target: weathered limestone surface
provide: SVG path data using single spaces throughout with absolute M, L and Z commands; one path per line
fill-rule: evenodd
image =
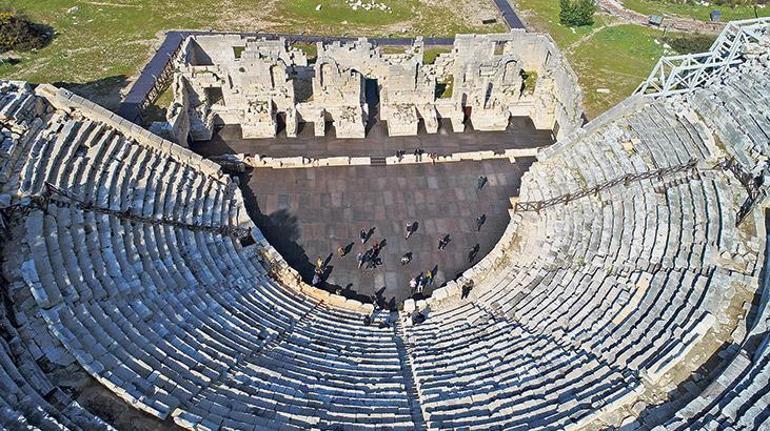
M 767 387 L 770 382 L 770 304 L 762 267 L 768 235 L 761 206 L 736 227 L 736 215 L 748 193 L 732 173 L 713 168 L 715 160 L 731 155 L 748 171 L 762 176 L 770 156 L 768 109 L 770 90 L 770 32 L 764 30 L 725 75 L 693 93 L 655 99 L 636 96 L 542 153 L 523 179 L 520 199 L 531 202 L 561 196 L 634 174 L 696 161 L 696 170 L 632 181 L 535 212 L 515 212 L 497 248 L 456 280 L 436 290 L 430 299 L 406 302 L 402 311 L 393 313 L 306 286 L 246 216 L 240 190 L 216 165 L 65 90 L 0 80 L 0 193 L 3 209 L 3 305 L 0 309 L 0 426 L 5 429 L 111 429 L 52 383 L 43 368 L 77 366 L 132 407 L 188 429 L 434 429 L 622 429 L 697 430 L 707 429 L 766 430 L 770 424 Z M 716 378 L 693 375 L 724 342 L 714 359 L 727 367 Z M 215 229 L 226 225 L 249 228 L 252 241 L 241 241 Z M 664 394 L 663 405 L 649 410 L 656 394 Z M 504 76 L 491 75 L 490 82 L 506 83 Z
M 391 136 L 416 135 L 421 121 L 428 133 L 437 133 L 440 118 L 450 118 L 455 130 L 463 130 L 468 120 L 479 130 L 504 130 L 512 115 L 531 116 L 537 128 L 554 129 L 560 138 L 581 124 L 580 96 L 574 74 L 550 38 L 546 36 L 516 31 L 498 35 L 458 35 L 451 51 L 440 55 L 432 64 L 423 64 L 424 46 L 421 37 L 400 53 L 387 53 L 364 38 L 351 42 L 317 43 L 317 59 L 309 65 L 304 52 L 287 45 L 284 40 L 260 40 L 231 35 L 202 35 L 189 37 L 184 43 L 174 82 L 175 101 L 170 109 L 167 122 L 155 125 L 155 130 L 183 144 L 189 135 L 194 139 L 208 139 L 216 123 L 240 124 L 245 138 L 274 137 L 280 124 L 285 124 L 287 136 L 295 136 L 298 122 L 312 123 L 318 137 L 326 134 L 326 123 L 333 123 L 338 138 L 364 138 L 367 123 L 373 120 L 386 121 Z M 376 81 L 378 100 L 372 95 L 366 93 L 366 80 Z M 527 74 L 537 76 L 526 89 L 523 77 Z M 377 103 L 378 117 L 370 117 L 369 107 Z

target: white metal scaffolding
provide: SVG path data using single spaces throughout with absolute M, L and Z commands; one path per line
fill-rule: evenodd
M 658 97 L 689 92 L 699 87 L 707 86 L 719 79 L 730 67 L 741 62 L 741 56 L 746 43 L 757 42 L 770 35 L 770 17 L 754 19 L 729 22 L 713 44 L 708 52 L 675 56 L 662 57 L 653 69 L 648 79 L 639 86 L 634 94 L 641 94 L 652 97 Z

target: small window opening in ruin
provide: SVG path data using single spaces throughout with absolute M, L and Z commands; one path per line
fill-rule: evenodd
M 241 58 L 244 51 L 245 51 L 245 47 L 243 46 L 234 46 L 233 49 L 235 59 L 239 59 Z
M 504 52 L 505 47 L 506 43 L 505 41 L 497 41 L 496 40 L 495 45 L 494 55 L 502 55 Z
M 453 92 L 454 76 L 450 75 L 440 81 L 437 81 L 436 86 L 435 93 L 435 97 L 439 99 L 446 99 L 452 97 Z
M 527 94 L 532 94 L 534 93 L 537 80 L 537 71 L 531 71 L 521 70 L 520 74 L 522 79 L 522 82 L 520 92 L 522 95 Z
M 213 87 L 211 88 L 206 88 L 205 91 L 206 99 L 210 105 L 214 105 L 223 102 L 223 93 L 221 87 Z

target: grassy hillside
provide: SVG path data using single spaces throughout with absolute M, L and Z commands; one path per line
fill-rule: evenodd
M 721 13 L 721 21 L 727 21 L 755 18 L 754 7 L 746 5 L 740 5 L 733 7 L 722 5 L 715 5 L 705 6 L 699 3 L 678 3 L 662 0 L 623 0 L 624 6 L 630 9 L 646 15 L 673 15 L 692 18 L 697 20 L 706 21 L 710 21 L 710 12 L 718 9 Z M 770 16 L 770 7 L 766 6 L 758 6 L 755 14 L 759 17 Z
M 584 92 L 584 108 L 589 118 L 593 118 L 625 98 L 647 77 L 653 66 L 664 52 L 662 41 L 663 31 L 635 25 L 622 24 L 609 15 L 597 14 L 595 25 L 576 28 L 570 28 L 559 23 L 559 2 L 546 0 L 519 0 L 517 4 L 530 25 L 540 31 L 549 33 L 562 50 L 574 69 Z
M 458 32 L 483 32 L 504 31 L 502 24 L 486 26 L 468 21 L 454 13 L 453 3 L 459 5 L 471 0 L 444 0 L 441 6 L 430 6 L 422 0 L 378 0 L 392 7 L 392 12 L 352 10 L 341 0 L 295 0 L 289 1 L 267 0 L 107 0 L 95 1 L 73 0 L 0 0 L 0 8 L 12 8 L 39 22 L 55 28 L 56 36 L 50 45 L 36 52 L 12 54 L 21 62 L 0 64 L 0 77 L 38 82 L 64 83 L 112 108 L 119 100 L 118 92 L 148 59 L 161 31 L 171 29 L 206 29 L 348 35 L 399 35 L 410 36 L 422 34 L 452 35 Z M 316 4 L 322 4 L 321 10 L 316 11 Z

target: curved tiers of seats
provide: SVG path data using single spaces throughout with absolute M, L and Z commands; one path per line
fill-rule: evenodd
M 724 288 L 734 282 L 749 290 L 755 289 L 764 238 L 748 235 L 735 227 L 735 213 L 748 194 L 731 173 L 711 168 L 717 160 L 755 147 L 758 154 L 741 160 L 749 171 L 770 154 L 760 143 L 767 145 L 770 127 L 766 114 L 770 80 L 766 63 L 746 65 L 746 74 L 691 95 L 652 101 L 635 97 L 628 106 L 547 150 L 524 176 L 520 201 L 542 201 L 598 186 L 624 176 L 684 165 L 695 159 L 699 167 L 657 178 L 632 180 L 588 196 L 530 213 L 513 213 L 516 228 L 510 251 L 497 257 L 500 263 L 473 288 L 472 299 L 455 308 L 432 310 L 426 322 L 407 328 L 422 405 L 432 428 L 512 429 L 573 428 L 601 419 L 607 412 L 635 401 L 647 386 L 658 382 L 714 331 L 729 323 L 727 312 L 736 290 Z M 726 152 L 722 143 L 735 140 L 746 143 Z M 759 227 L 765 223 L 757 213 L 745 223 Z M 742 116 L 729 116 L 735 110 L 758 120 L 749 124 Z
M 163 419 L 171 414 L 180 425 L 207 428 L 282 427 L 294 429 L 343 425 L 347 428 L 370 428 L 386 422 L 395 428 L 411 429 L 413 425 L 393 329 L 381 324 L 386 315 L 375 314 L 371 325 L 362 325 L 364 315 L 339 309 L 285 288 L 270 278 L 257 257 L 259 244 L 243 248 L 238 240 L 213 232 L 150 222 L 145 218 L 170 220 L 197 226 L 241 225 L 243 204 L 238 190 L 226 175 L 206 175 L 178 159 L 129 138 L 111 128 L 75 113 L 55 110 L 41 127 L 25 132 L 24 147 L 8 182 L 17 185 L 20 197 L 40 194 L 48 183 L 83 202 L 114 211 L 105 213 L 57 196 L 25 215 L 26 239 L 30 259 L 21 264 L 20 273 L 39 306 L 49 330 L 88 373 L 135 407 Z
M 770 291 L 765 284 L 760 302 L 762 306 L 755 323 L 754 330 L 750 333 L 745 346 L 739 350 L 736 356 L 702 394 L 678 412 L 671 421 L 655 429 L 676 431 L 710 429 L 759 430 L 770 429 L 770 330 L 770 306 Z M 727 76 L 724 85 L 716 86 L 710 91 L 697 91 L 692 97 L 692 102 L 710 125 L 716 130 L 722 142 L 729 142 L 728 150 L 747 167 L 756 166 L 756 172 L 766 164 L 770 153 L 770 68 L 767 63 L 755 63 L 749 67 L 744 67 L 743 73 Z M 746 349 L 752 344 L 758 345 L 755 349 Z
M 545 151 L 522 180 L 521 201 L 546 200 L 632 174 L 697 162 L 697 168 L 616 185 L 592 195 L 534 212 L 514 212 L 510 236 L 471 273 L 491 268 L 477 278 L 470 299 L 430 307 L 426 321 L 413 325 L 404 312 L 396 322 L 385 312 L 374 312 L 368 325 L 362 312 L 343 309 L 282 285 L 275 280 L 260 254 L 271 249 L 263 237 L 249 246 L 212 228 L 253 225 L 246 215 L 239 189 L 225 174 L 203 167 L 201 158 L 121 126 L 111 115 L 63 91 L 39 90 L 36 97 L 26 87 L 0 84 L 0 121 L 9 126 L 3 145 L 0 185 L 11 201 L 26 206 L 20 221 L 20 259 L 12 279 L 32 301 L 25 318 L 48 329 L 50 340 L 103 385 L 136 408 L 190 429 L 570 429 L 605 419 L 605 415 L 634 401 L 688 359 L 690 352 L 716 332 L 735 326 L 727 311 L 741 292 L 755 289 L 764 238 L 735 227 L 735 215 L 747 192 L 731 173 L 712 168 L 717 159 L 730 155 L 754 171 L 768 156 L 768 60 L 749 62 L 724 82 L 688 95 L 656 100 L 637 98 Z M 767 383 L 767 345 L 750 362 L 735 360 L 730 388 L 742 417 L 767 418 L 750 412 L 764 400 Z M 82 427 L 33 396 L 26 411 L 15 412 L 14 403 L 2 397 L 10 416 L 42 422 L 46 414 L 63 427 Z M 764 233 L 758 211 L 745 221 Z M 704 406 L 724 416 L 730 406 Z M 683 428 L 705 418 L 675 422 Z
M 751 354 L 742 349 L 733 360 L 715 381 L 697 398 L 677 413 L 675 418 L 654 431 L 675 431 L 711 429 L 758 430 L 770 429 L 770 355 L 770 334 L 767 330 L 767 325 L 770 321 L 770 309 L 766 309 L 763 317 L 765 331 L 759 342 L 759 347 Z
M 3 307 L 0 318 L 0 428 L 11 430 L 37 429 L 44 430 L 76 429 L 80 428 L 95 430 L 100 429 L 107 430 L 112 428 L 80 406 L 77 401 L 73 400 L 65 393 L 53 385 L 40 368 L 31 352 L 27 348 L 28 340 L 20 334 L 17 328 L 5 314 L 7 309 Z

